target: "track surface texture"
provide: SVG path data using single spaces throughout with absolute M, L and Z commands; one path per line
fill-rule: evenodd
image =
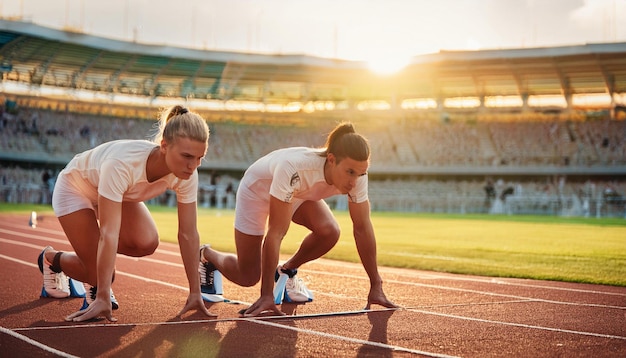
M 0 219 L 0 261 L 2 269 L 0 288 L 0 357 L 287 357 L 626 357 L 626 288 L 585 284 L 470 276 L 381 267 L 386 295 L 403 308 L 394 310 L 373 306 L 371 311 L 364 311 L 369 284 L 362 265 L 320 259 L 301 267 L 299 274 L 314 293 L 315 301 L 304 304 L 283 304 L 279 307 L 288 316 L 242 319 L 237 312 L 257 298 L 259 286 L 243 288 L 224 280 L 225 297 L 239 302 L 205 303 L 218 316 L 215 320 L 195 312 L 178 318 L 187 296 L 187 282 L 176 244 L 162 243 L 153 255 L 139 259 L 118 255 L 116 281 L 113 288 L 121 308 L 113 313 L 118 322 L 98 321 L 70 324 L 62 318 L 80 308 L 82 298 L 53 299 L 40 297 L 42 278 L 35 261 L 44 246 L 49 245 L 61 250 L 72 250 L 55 217 L 42 217 L 35 229 L 28 226 L 28 216 L 1 214 Z

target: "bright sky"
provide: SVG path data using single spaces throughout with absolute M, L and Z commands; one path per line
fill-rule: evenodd
M 626 0 L 173 0 L 0 0 L 0 16 L 5 17 L 20 17 L 38 24 L 56 28 L 73 28 L 95 35 L 130 41 L 217 50 L 265 53 L 302 54 L 323 57 L 380 62 L 403 62 L 412 56 L 444 50 L 465 50 L 553 46 L 608 42 L 626 42 Z

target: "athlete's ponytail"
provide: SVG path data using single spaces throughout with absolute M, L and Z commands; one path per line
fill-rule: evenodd
M 153 141 L 159 145 L 162 139 L 171 142 L 180 137 L 188 138 L 197 141 L 208 143 L 209 135 L 209 129 L 204 119 L 198 114 L 190 111 L 186 108 L 180 105 L 176 105 L 162 112 L 160 118 L 158 125 L 158 132 Z
M 338 162 L 347 157 L 357 161 L 365 161 L 369 160 L 370 154 L 370 148 L 367 139 L 356 132 L 353 125 L 347 122 L 345 122 L 340 124 L 328 135 L 325 146 L 325 151 L 320 154 L 324 157 L 331 153 L 336 157 Z

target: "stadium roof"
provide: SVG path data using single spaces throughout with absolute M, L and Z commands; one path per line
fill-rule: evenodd
M 383 76 L 371 72 L 364 62 L 347 61 L 300 55 L 269 55 L 200 50 L 120 41 L 79 33 L 51 29 L 27 22 L 0 20 L 0 70 L 5 80 L 31 85 L 48 85 L 69 90 L 82 89 L 114 94 L 250 101 L 269 103 L 287 103 L 295 101 L 344 101 L 350 103 L 366 100 L 384 100 L 396 105 L 404 99 L 429 98 L 440 100 L 459 97 L 519 96 L 524 99 L 537 95 L 560 95 L 567 99 L 576 94 L 603 94 L 626 93 L 626 43 L 589 44 L 576 46 L 472 51 L 447 51 L 415 57 L 407 67 L 393 75 Z

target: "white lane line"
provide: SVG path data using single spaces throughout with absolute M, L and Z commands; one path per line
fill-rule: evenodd
M 8 230 L 0 228 L 0 233 L 1 233 L 18 236 L 31 239 L 40 240 L 49 243 L 49 242 L 58 243 L 69 245 L 70 245 L 69 241 L 66 239 L 60 240 L 62 239 L 56 239 L 47 237 L 43 237 L 40 235 L 35 234 L 37 233 L 30 234 L 22 232 L 10 230 Z M 7 240 L 16 242 L 13 240 L 7 239 Z
M 593 307 L 626 310 L 626 306 L 617 306 L 597 304 L 573 302 L 558 301 L 539 298 L 505 294 L 483 291 L 469 289 L 459 288 L 437 285 L 403 281 L 386 279 L 385 282 L 390 283 L 429 288 L 477 294 L 482 295 L 498 297 L 503 297 L 521 300 L 528 300 L 546 303 L 586 307 Z M 368 280 L 368 278 L 363 276 L 344 274 L 338 274 L 324 271 L 302 270 L 304 272 L 309 272 L 318 274 L 329 275 L 344 278 L 348 277 L 352 279 L 364 280 Z M 320 295 L 329 295 L 322 292 L 319 292 Z
M 102 323 L 86 322 L 72 325 L 54 326 L 40 326 L 17 328 L 12 329 L 17 332 L 22 331 L 38 331 L 47 330 L 70 329 L 75 329 L 101 327 L 135 327 L 144 326 L 167 325 L 180 325 L 202 323 L 217 323 L 239 321 L 268 320 L 299 320 L 309 318 L 316 318 L 328 316 L 342 316 L 364 314 L 362 313 L 396 310 L 403 310 L 401 309 L 384 309 L 373 311 L 360 310 L 358 311 L 349 311 L 299 315 L 295 316 L 288 315 L 284 316 L 262 316 L 250 318 L 237 317 L 229 318 L 222 318 L 189 320 L 158 322 L 121 323 L 108 322 Z
M 440 289 L 474 293 L 478 294 L 511 298 L 525 302 L 538 302 L 579 306 L 586 306 L 617 309 L 621 310 L 626 309 L 626 307 L 576 303 L 556 301 L 521 296 L 500 294 L 489 292 L 448 287 L 436 285 L 413 283 L 402 281 L 389 280 L 386 282 L 392 282 L 400 284 L 408 284 L 412 285 Z M 430 314 L 491 323 L 508 325 L 556 331 L 586 335 L 591 335 L 600 337 L 626 339 L 626 337 L 608 335 L 586 332 L 564 330 L 560 330 L 555 328 L 520 324 L 505 322 L 486 320 L 468 317 L 451 315 L 421 310 L 415 310 L 419 312 Z M 144 281 L 158 284 L 186 291 L 189 288 L 181 286 L 128 273 L 117 271 L 122 275 Z M 363 277 L 354 275 L 341 275 L 327 272 L 307 270 L 307 272 L 315 272 L 320 274 L 333 275 L 363 280 L 367 279 Z M 29 266 L 36 267 L 38 266 L 34 263 L 27 262 L 0 254 L 0 258 L 3 258 Z M 14 244 L 22 246 L 36 247 L 36 245 L 29 244 L 6 239 L 0 239 L 0 241 Z M 150 260 L 159 263 L 165 263 L 165 261 L 157 260 Z M 121 257 L 136 260 L 136 258 L 129 258 L 122 255 Z M 327 295 L 322 292 L 317 292 L 318 294 Z M 243 302 L 235 302 L 243 304 L 250 304 Z M 175 264 L 181 267 L 181 264 Z M 140 260 L 145 260 L 145 257 Z
M 184 265 L 181 263 L 172 262 L 160 260 L 148 257 L 143 257 L 139 258 L 135 257 L 131 257 L 123 255 L 118 255 L 116 259 L 123 259 L 132 261 L 136 262 L 139 261 L 143 261 L 180 268 L 184 268 Z M 0 242 L 26 247 L 43 250 L 43 246 L 28 243 L 20 242 L 2 237 L 0 237 Z M 180 254 L 177 252 L 168 251 L 164 250 L 157 250 L 158 252 L 170 254 L 170 253 L 174 256 L 180 257 Z M 56 243 L 60 243 L 68 245 L 70 244 L 66 241 L 50 239 L 51 240 L 45 240 L 49 242 L 55 241 Z M 33 265 L 36 267 L 38 265 Z
M 79 357 L 58 350 L 49 346 L 43 344 L 28 337 L 21 334 L 15 332 L 11 330 L 0 326 L 0 333 L 9 335 L 26 343 L 36 347 L 46 352 L 65 358 L 77 358 Z
M 371 312 L 366 310 L 359 311 L 351 311 L 292 316 L 269 316 L 254 318 L 237 318 L 215 319 L 171 322 L 139 323 L 103 323 L 91 324 L 89 323 L 77 325 L 52 327 L 37 327 L 17 328 L 12 331 L 18 332 L 22 332 L 65 329 L 81 329 L 99 327 L 127 327 L 150 326 L 159 326 L 204 323 L 242 322 L 243 321 L 282 329 L 286 329 L 302 333 L 315 335 L 347 342 L 391 350 L 391 351 L 424 355 L 428 357 L 451 358 L 455 356 L 412 349 L 404 347 L 333 334 L 304 328 L 300 328 L 277 323 L 270 321 L 300 320 L 310 318 L 331 317 L 360 314 Z M 399 310 L 397 309 L 382 309 L 385 310 Z
M 428 315 L 432 315 L 449 318 L 471 321 L 500 325 L 510 326 L 556 332 L 561 333 L 565 333 L 611 339 L 615 339 L 626 340 L 626 336 L 621 336 L 588 332 L 563 329 L 517 323 L 498 321 L 455 315 L 430 311 L 414 308 L 406 308 L 406 310 L 420 313 Z
M 425 276 L 435 279 L 446 279 L 458 281 L 475 282 L 505 285 L 518 287 L 541 288 L 539 289 L 573 292 L 626 297 L 626 293 L 610 292 L 604 291 L 548 286 L 506 281 L 502 278 L 479 278 L 458 276 L 444 275 L 433 273 L 423 273 L 418 271 L 417 276 Z M 6 233 L 14 235 L 20 235 L 34 239 L 70 245 L 67 239 L 61 240 L 52 239 L 34 235 L 26 234 L 22 232 L 7 230 L 0 228 L 0 233 Z M 156 251 L 160 253 L 173 256 L 180 256 L 177 245 L 169 242 L 161 242 Z M 347 267 L 351 267 L 349 263 L 329 260 L 323 260 L 325 265 L 330 266 Z M 396 268 L 391 268 L 381 267 L 379 271 L 402 275 L 406 273 L 398 273 Z M 38 230 L 64 236 L 63 231 L 40 228 L 36 228 Z M 334 275 L 330 272 L 325 271 L 307 270 L 303 269 L 302 272 L 311 272 L 329 275 Z M 385 281 L 403 284 L 411 284 L 411 282 L 387 280 Z M 25 225 L 9 224 L 4 224 L 8 226 L 21 227 Z M 367 279 L 359 276 L 353 276 L 351 277 L 362 279 Z M 447 287 L 443 286 L 431 285 L 430 287 Z M 162 247 L 168 247 L 173 250 L 162 249 Z
M 70 242 L 66 238 L 62 239 L 56 239 L 47 237 L 43 237 L 40 235 L 24 233 L 23 232 L 8 230 L 0 228 L 0 233 L 19 236 L 26 238 L 43 241 L 47 244 L 51 243 L 60 244 L 64 245 L 71 246 Z M 180 256 L 180 252 L 167 249 L 157 248 L 156 252 L 168 255 L 175 256 Z M 169 243 L 160 243 L 158 247 L 167 246 L 173 249 L 179 247 L 175 244 Z M 5 238 L 4 242 L 11 243 L 16 243 L 16 240 L 6 239 Z M 42 246 L 33 245 L 30 247 L 38 247 L 43 248 Z
M 538 284 L 532 284 L 517 282 L 512 282 L 506 281 L 506 278 L 491 277 L 483 278 L 451 274 L 439 274 L 416 270 L 413 276 L 407 269 L 388 267 L 380 267 L 379 270 L 384 273 L 402 276 L 409 276 L 433 279 L 444 279 L 454 281 L 459 281 L 474 282 L 522 287 L 537 288 L 548 290 L 552 290 L 593 294 L 621 296 L 626 297 L 626 290 L 624 293 L 603 291 L 587 289 L 582 289 L 563 287 L 557 287 Z M 324 266 L 352 267 L 353 264 L 337 261 L 325 260 Z M 578 284 L 573 282 L 558 282 L 564 284 Z M 328 274 L 328 272 L 318 271 L 310 271 Z M 523 280 L 518 278 L 508 278 L 511 280 Z
M 511 299 L 535 301 L 552 304 L 613 309 L 626 310 L 626 306 L 617 306 L 587 303 L 568 302 L 562 301 L 550 300 L 539 298 L 505 294 L 483 291 L 445 286 L 405 281 L 387 279 L 385 282 L 397 284 L 438 289 L 452 291 L 463 292 L 489 296 L 511 298 Z M 155 259 L 148 257 L 136 258 L 118 254 L 118 258 L 135 261 L 145 261 L 182 268 L 182 264 Z M 368 280 L 366 276 L 343 274 L 339 274 L 327 271 L 303 269 L 301 273 L 311 273 L 341 277 L 348 277 L 358 280 Z M 34 248 L 42 248 L 38 246 L 31 244 L 0 237 L 0 242 Z M 69 245 L 69 243 L 65 240 L 46 239 L 39 236 L 27 235 L 30 237 L 41 240 Z M 321 295 L 329 297 L 336 297 L 352 298 L 350 297 L 316 291 L 315 293 Z M 167 252 L 167 250 L 156 250 L 160 252 Z M 168 251 L 174 255 L 179 256 L 179 254 Z M 13 234 L 23 234 L 16 232 L 9 232 Z M 595 293 L 603 293 L 601 292 L 592 292 Z M 0 232 L 4 232 L 1 228 Z
M 64 231 L 56 229 L 49 229 L 41 227 L 40 226 L 35 229 L 31 228 L 27 225 L 27 221 L 26 220 L 23 224 L 19 224 L 11 222 L 8 222 L 2 223 L 3 227 L 10 227 L 24 231 L 24 230 L 28 231 L 29 230 L 35 232 L 42 233 L 41 232 L 60 236 L 65 237 L 65 235 Z
M 366 345 L 398 352 L 418 354 L 430 357 L 447 358 L 456 357 L 448 355 L 412 349 L 404 347 L 338 335 L 302 328 L 295 327 L 273 322 L 275 320 L 292 320 L 297 319 L 326 317 L 330 316 L 351 315 L 365 313 L 370 311 L 349 311 L 345 312 L 340 312 L 294 316 L 270 316 L 254 318 L 237 318 L 200 320 L 169 322 L 143 323 L 125 323 L 123 324 L 111 323 L 86 324 L 54 327 L 37 327 L 17 328 L 13 331 L 32 331 L 68 329 L 81 329 L 99 327 L 127 327 L 150 326 L 158 326 L 213 323 L 236 322 L 242 322 L 242 321 L 284 329 L 292 330 L 296 332 L 320 336 L 327 338 L 334 339 L 356 344 Z
M 416 307 L 408 307 L 396 309 L 364 310 L 354 311 L 332 312 L 313 314 L 308 314 L 292 316 L 265 316 L 253 318 L 235 318 L 213 319 L 172 322 L 138 323 L 123 323 L 125 324 L 111 323 L 88 324 L 52 327 L 35 327 L 15 328 L 14 331 L 56 330 L 57 329 L 106 327 L 124 327 L 164 325 L 175 324 L 208 323 L 240 321 L 249 321 L 253 322 L 266 321 L 299 320 L 314 318 L 344 316 L 362 314 L 370 312 L 393 311 L 399 311 L 404 310 L 423 314 L 490 324 L 549 331 L 560 333 L 564 333 L 602 338 L 626 340 L 626 336 L 611 335 L 591 332 L 571 330 L 549 327 L 499 321 L 456 315 L 424 310 Z M 278 327 L 284 327 L 282 324 Z
M 184 268 L 184 264 L 154 259 L 149 257 L 145 257 L 139 258 L 122 255 L 118 255 L 116 259 L 124 259 L 136 262 L 139 261 L 143 261 L 161 264 L 162 265 L 166 265 L 180 268 Z M 0 242 L 17 245 L 18 246 L 26 247 L 43 250 L 42 246 L 28 243 L 20 242 L 16 242 L 16 241 L 0 237 Z M 9 257 L 5 256 L 5 258 L 10 259 Z M 33 264 L 36 268 L 38 266 Z M 35 258 L 32 259 L 35 260 Z
M 169 287 L 181 290 L 188 292 L 188 287 L 186 287 L 158 280 L 152 279 L 146 277 L 133 274 L 118 270 L 116 270 L 116 275 L 124 276 L 139 280 L 150 283 L 158 284 Z M 33 267 L 38 269 L 38 265 L 35 263 L 25 261 L 1 254 L 0 253 L 0 258 L 4 259 L 28 266 Z M 224 303 L 240 304 L 247 305 L 252 305 L 246 302 L 227 299 Z M 171 264 L 175 266 L 183 267 L 183 264 Z M 162 263 L 166 263 L 166 262 L 155 260 L 151 261 Z M 133 260 L 135 258 L 130 258 L 123 256 L 122 257 Z M 30 246 L 30 244 L 26 244 L 23 246 Z M 4 241 L 2 238 L 0 241 Z
M 452 356 L 419 350 L 415 350 L 397 346 L 376 342 L 353 338 L 322 332 L 290 326 L 264 320 L 249 320 L 252 322 L 263 325 L 271 326 L 276 328 L 292 330 L 300 333 L 304 333 L 321 336 L 323 337 L 340 340 L 352 343 L 377 347 L 391 350 L 395 352 L 401 352 L 424 355 L 430 357 L 438 357 L 447 358 Z
M 511 326 L 574 334 L 604 338 L 626 339 L 626 337 L 617 336 L 587 332 L 560 329 L 556 328 L 530 325 L 488 320 L 463 316 L 453 315 L 422 310 L 411 307 L 411 311 L 425 314 L 472 321 L 500 325 Z M 366 344 L 365 341 L 375 345 L 379 343 L 353 339 L 348 337 L 331 335 L 323 332 L 314 331 L 277 324 L 280 328 L 291 329 L 301 332 L 321 335 L 335 338 L 362 344 Z M 118 271 L 119 274 L 147 282 L 154 283 L 186 291 L 188 287 L 185 287 L 128 273 Z M 444 356 L 432 353 L 417 351 L 413 351 L 407 348 L 391 346 L 388 346 L 389 349 L 402 349 L 402 351 L 428 355 L 436 357 Z M 58 327 L 34 327 L 15 329 L 15 331 L 24 331 L 38 329 L 65 329 L 73 326 L 62 326 Z M 17 259 L 4 255 L 0 254 L 0 258 L 2 258 L 29 266 L 36 267 L 36 264 Z M 239 319 L 227 319 L 227 321 L 238 320 L 248 320 L 257 323 L 261 321 L 265 322 L 268 320 L 263 320 L 251 318 Z M 334 315 L 356 314 L 356 312 L 338 312 L 329 314 Z M 328 314 L 308 315 L 312 317 L 328 315 Z M 79 327 L 88 327 L 94 325 L 80 325 Z M 116 324 L 107 324 L 108 327 Z M 293 316 L 294 319 L 300 316 Z M 159 325 L 163 323 L 155 323 Z

